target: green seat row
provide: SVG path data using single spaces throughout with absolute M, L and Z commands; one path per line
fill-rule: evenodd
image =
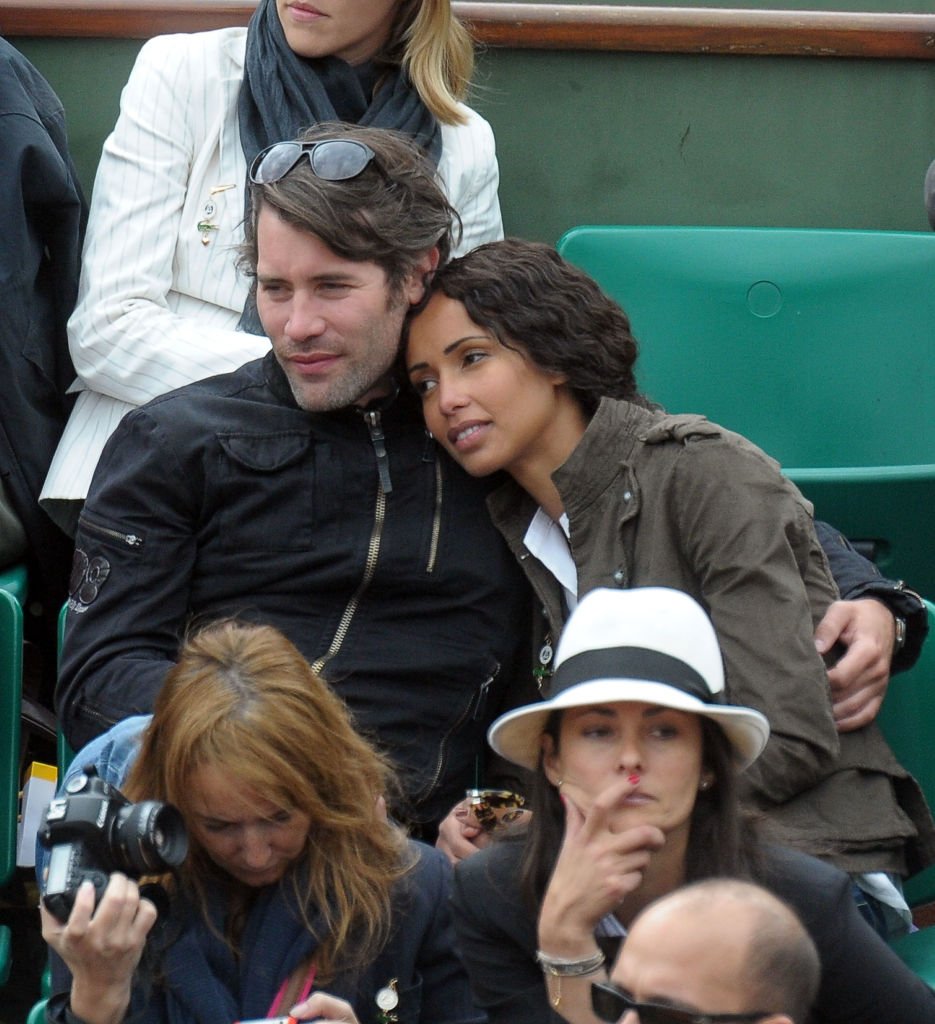
M 865 549 L 885 574 L 905 579 L 921 593 L 935 594 L 935 377 L 930 368 L 935 337 L 935 233 L 763 228 L 582 226 L 565 233 L 557 247 L 564 257 L 588 272 L 628 313 L 641 348 L 636 373 L 642 391 L 674 412 L 698 412 L 752 439 L 774 457 L 814 503 L 817 512 Z M 897 757 L 920 783 L 930 805 L 935 807 L 935 766 L 931 738 L 935 724 L 935 606 L 927 602 L 931 636 L 913 670 L 893 678 L 879 721 Z M 913 970 L 935 988 L 935 927 L 905 937 L 893 946 Z M 935 865 L 907 881 L 906 895 L 911 907 L 935 900 Z
M 0 570 L 0 886 L 7 884 L 15 872 L 20 781 L 20 742 L 23 652 L 23 615 L 22 606 L 26 599 L 28 579 L 25 567 L 18 565 Z M 10 928 L 0 925 L 0 987 L 9 979 L 13 956 Z
M 584 226 L 567 231 L 558 244 L 560 253 L 594 277 L 627 311 L 640 346 L 637 378 L 643 391 L 673 412 L 697 412 L 748 437 L 773 456 L 814 503 L 817 516 L 834 524 L 872 556 L 886 576 L 905 579 L 919 593 L 935 595 L 935 375 L 929 366 L 935 349 L 935 233 L 768 228 Z

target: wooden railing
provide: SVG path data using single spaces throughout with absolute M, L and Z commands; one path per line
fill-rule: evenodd
M 935 14 L 837 12 L 551 4 L 457 2 L 453 5 L 479 42 L 489 46 L 515 48 L 826 57 L 888 58 L 916 60 L 935 60 Z M 254 0 L 0 0 L 0 36 L 145 38 L 167 32 L 189 32 L 247 23 L 255 5 Z

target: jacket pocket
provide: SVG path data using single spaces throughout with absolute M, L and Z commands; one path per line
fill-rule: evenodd
M 71 611 L 81 613 L 96 601 L 110 578 L 116 563 L 120 566 L 119 574 L 122 580 L 129 572 L 135 579 L 138 557 L 145 547 L 145 539 L 141 534 L 127 530 L 118 523 L 108 525 L 91 519 L 85 511 L 79 518 L 68 588 L 68 604 Z
M 276 432 L 272 433 L 235 433 L 218 435 L 219 453 L 217 508 L 220 525 L 220 544 L 223 549 L 241 552 L 263 552 L 308 550 L 321 542 L 321 531 L 312 527 L 316 520 L 315 495 L 315 444 L 307 432 Z

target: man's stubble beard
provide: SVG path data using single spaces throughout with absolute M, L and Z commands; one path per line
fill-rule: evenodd
M 354 406 L 383 379 L 387 379 L 386 394 L 391 390 L 391 371 L 398 354 L 404 314 L 408 306 L 400 288 L 388 297 L 386 309 L 379 322 L 371 324 L 370 339 L 373 343 L 367 346 L 366 350 L 370 358 L 348 367 L 345 373 L 331 382 L 322 390 L 315 389 L 314 397 L 309 396 L 306 389 L 286 371 L 286 377 L 297 405 L 305 411 L 316 413 L 327 413 Z M 384 343 L 388 332 L 391 336 L 389 342 L 391 347 L 387 353 Z

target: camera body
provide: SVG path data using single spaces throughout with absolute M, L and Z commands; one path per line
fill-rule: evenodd
M 90 880 L 96 889 L 96 903 L 100 900 L 112 871 L 120 871 L 137 880 L 145 874 L 161 874 L 181 864 L 188 850 L 187 833 L 180 813 L 174 806 L 156 801 L 131 802 L 115 787 L 99 778 L 93 766 L 89 766 L 65 784 L 65 794 L 52 800 L 45 813 L 38 835 L 42 845 L 50 850 L 43 901 L 48 910 L 61 921 L 68 920 L 77 891 L 83 881 Z

